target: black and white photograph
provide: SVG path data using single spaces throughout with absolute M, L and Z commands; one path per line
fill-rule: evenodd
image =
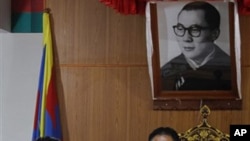
M 215 2 L 211 3 L 203 1 L 186 2 L 160 3 L 157 5 L 158 17 L 166 17 L 164 18 L 159 18 L 158 22 L 159 32 L 159 50 L 162 84 L 163 90 L 231 90 L 231 74 L 230 51 L 229 17 L 228 5 L 221 2 Z
M 233 38 L 234 34 L 233 21 L 232 3 L 220 1 L 178 1 L 170 2 L 162 1 L 154 4 L 154 8 L 151 7 L 151 15 L 152 19 L 151 23 L 153 44 L 155 52 L 156 61 L 154 67 L 154 76 L 157 77 L 154 82 L 159 81 L 156 85 L 158 91 L 164 91 L 164 93 L 177 91 L 191 93 L 203 93 L 205 97 L 211 91 L 231 93 L 235 86 L 235 60 Z

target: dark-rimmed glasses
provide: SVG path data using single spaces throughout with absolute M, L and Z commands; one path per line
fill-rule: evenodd
M 181 24 L 178 24 L 173 26 L 174 32 L 177 36 L 182 37 L 185 35 L 186 30 L 189 32 L 187 33 L 193 37 L 199 37 L 201 35 L 201 31 L 204 30 L 209 29 L 209 27 L 204 27 L 196 25 L 191 26 L 187 28 L 185 27 Z

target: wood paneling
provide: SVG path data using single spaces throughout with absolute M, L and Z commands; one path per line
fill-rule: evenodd
M 57 56 L 57 78 L 62 121 L 63 133 L 65 141 L 133 141 L 145 141 L 152 130 L 160 126 L 171 126 L 181 133 L 195 125 L 199 124 L 201 119 L 199 111 L 154 111 L 151 97 L 151 93 L 146 56 L 145 27 L 145 17 L 137 15 L 126 15 L 119 14 L 104 5 L 97 0 L 93 1 L 85 0 L 61 0 L 60 2 L 56 1 L 47 1 L 46 6 L 51 9 L 52 16 L 55 45 Z M 250 51 L 248 47 L 250 43 L 248 39 L 250 17 L 240 17 L 241 24 L 242 48 L 242 82 L 243 110 L 238 110 L 212 111 L 209 120 L 210 123 L 225 132 L 229 132 L 229 124 L 250 124 L 250 102 L 248 102 L 250 90 L 249 86 L 250 80 L 249 55 Z
M 242 49 L 241 47 L 242 51 L 241 49 L 242 55 L 242 66 L 245 67 L 250 67 L 250 54 L 249 56 L 250 48 L 250 42 L 249 38 L 250 28 L 249 29 L 250 21 L 250 16 L 241 16 L 240 19 L 240 25 L 241 37 L 241 41 Z
M 85 1 L 87 0 L 79 1 L 73 0 L 72 2 L 63 4 L 63 0 L 60 5 L 55 4 L 51 4 L 50 8 L 53 16 L 55 36 L 59 54 L 59 59 L 61 64 L 130 64 L 146 64 L 145 31 L 144 21 L 145 17 L 143 16 L 125 16 L 114 12 L 108 9 L 103 4 L 96 1 Z

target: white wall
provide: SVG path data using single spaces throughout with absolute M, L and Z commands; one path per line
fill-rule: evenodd
M 42 33 L 28 33 L 22 34 L 4 33 L 0 33 L 0 141 L 30 141 L 32 137 L 34 115 L 36 99 L 40 66 L 42 51 Z

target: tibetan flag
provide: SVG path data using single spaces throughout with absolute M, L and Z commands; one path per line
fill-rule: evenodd
M 53 53 L 52 42 L 50 24 L 49 12 L 44 12 L 43 15 L 43 53 L 41 63 L 39 80 L 37 97 L 35 114 L 34 119 L 34 125 L 32 141 L 45 140 L 49 138 L 51 139 L 49 140 L 61 141 L 62 139 L 61 127 L 59 113 L 59 106 L 58 102 L 56 89 L 55 76 L 53 60 Z

